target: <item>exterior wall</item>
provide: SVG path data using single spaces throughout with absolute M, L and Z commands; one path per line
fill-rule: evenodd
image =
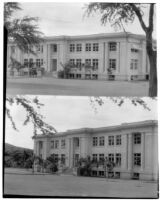
M 62 64 L 66 63 L 71 59 L 81 59 L 84 64 L 86 59 L 98 59 L 99 63 L 97 71 L 85 72 L 85 70 L 79 71 L 77 69 L 73 69 L 71 73 L 74 74 L 75 79 L 77 74 L 81 74 L 81 78 L 83 79 L 87 73 L 96 74 L 98 75 L 98 79 L 102 79 L 106 80 L 109 79 L 108 69 L 109 67 L 109 59 L 116 59 L 116 69 L 113 73 L 114 77 L 114 80 L 131 80 L 134 76 L 138 80 L 142 80 L 146 79 L 146 75 L 149 71 L 149 66 L 145 48 L 145 39 L 141 37 L 135 35 L 123 34 L 121 33 L 116 36 L 99 36 L 101 35 L 94 36 L 68 37 L 58 37 L 46 38 L 44 42 L 40 44 L 43 45 L 43 53 L 39 53 L 35 56 L 30 54 L 25 54 L 16 49 L 15 55 L 11 54 L 19 61 L 23 64 L 24 59 L 28 59 L 33 58 L 35 63 L 35 59 L 43 59 L 43 66 L 48 74 L 54 75 L 52 76 L 57 78 L 57 72 L 63 69 Z M 99 49 L 97 52 L 92 50 L 88 52 L 85 49 L 85 43 L 99 43 Z M 82 44 L 82 51 L 80 52 L 74 51 L 76 52 L 70 52 L 69 49 L 70 44 Z M 138 70 L 131 70 L 130 67 L 131 63 L 131 59 L 138 59 Z M 109 51 L 109 42 L 117 42 L 117 51 Z M 8 44 L 8 66 L 10 62 L 11 50 L 12 44 Z M 52 65 L 53 59 L 57 59 L 57 70 L 53 72 Z M 57 52 L 53 52 L 52 47 L 53 43 L 57 45 Z M 138 53 L 131 53 L 131 49 L 133 47 L 138 49 Z M 137 36 L 137 39 L 133 38 Z
M 78 154 L 80 158 L 85 158 L 88 156 L 92 157 L 93 154 L 97 154 L 97 158 L 100 154 L 104 154 L 104 157 L 108 157 L 109 154 L 114 154 L 114 163 L 116 153 L 121 154 L 121 166 L 114 166 L 114 172 L 119 172 L 121 178 L 127 179 L 131 179 L 135 173 L 139 173 L 139 179 L 146 180 L 158 180 L 158 133 L 157 126 L 154 121 L 146 121 L 139 124 L 134 123 L 127 126 L 127 124 L 123 124 L 120 126 L 111 129 L 103 128 L 104 129 L 99 128 L 85 131 L 85 129 L 76 130 L 65 132 L 62 134 L 50 137 L 43 136 L 37 136 L 34 141 L 34 154 L 38 155 L 42 154 L 42 158 L 45 159 L 50 155 L 54 153 L 60 155 L 65 153 L 66 163 L 66 167 L 71 168 L 75 166 L 75 155 Z M 104 146 L 99 146 L 99 138 L 98 141 L 98 145 L 93 147 L 93 136 L 98 138 L 104 135 Z M 134 154 L 136 153 L 141 154 L 141 162 L 140 166 L 134 165 Z M 134 144 L 134 133 L 141 133 L 141 144 Z M 59 140 L 59 149 L 51 149 L 50 145 L 52 140 Z M 64 149 L 61 148 L 60 143 L 61 139 L 65 139 L 66 144 Z M 114 145 L 109 145 L 109 136 L 114 136 Z M 117 134 L 121 136 L 121 144 L 118 145 L 116 142 L 116 138 Z M 40 151 L 39 145 L 39 141 L 43 141 L 43 151 Z M 76 146 L 76 141 L 77 137 L 79 140 L 79 146 Z

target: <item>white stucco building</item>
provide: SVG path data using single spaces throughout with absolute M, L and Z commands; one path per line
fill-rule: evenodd
M 64 64 L 70 62 L 73 66 L 70 72 L 70 78 L 83 79 L 101 79 L 106 80 L 110 79 L 115 80 L 131 80 L 135 79 L 140 80 L 149 80 L 149 70 L 150 70 L 148 58 L 146 52 L 146 45 L 145 36 L 124 32 L 118 33 L 110 33 L 89 35 L 77 36 L 65 36 L 45 37 L 43 42 L 35 48 L 34 48 L 37 54 L 36 56 L 26 53 L 21 52 L 15 45 L 10 43 L 8 46 L 8 60 L 7 58 L 8 72 L 11 65 L 11 61 L 10 58 L 12 57 L 19 61 L 22 64 L 26 66 L 29 65 L 26 63 L 34 63 L 38 67 L 43 66 L 46 72 L 54 77 L 57 77 L 57 72 L 63 69 Z M 86 64 L 92 67 L 87 69 L 85 66 Z M 154 46 L 156 45 L 154 41 Z
M 71 130 L 64 132 L 56 134 L 46 135 L 37 135 L 33 137 L 34 141 L 34 151 L 35 155 L 39 156 L 45 159 L 52 154 L 57 158 L 63 158 L 63 163 L 66 167 L 70 168 L 74 168 L 79 158 L 84 158 L 89 156 L 93 159 L 99 160 L 106 157 L 111 161 L 113 161 L 116 165 L 114 168 L 114 173 L 120 178 L 125 178 L 127 179 L 136 178 L 144 180 L 158 180 L 158 127 L 157 121 L 151 120 L 138 122 L 130 123 L 124 123 L 120 125 L 115 126 L 111 126 L 99 128 L 86 128 Z M 102 167 L 93 169 L 93 175 L 104 176 L 104 170 Z

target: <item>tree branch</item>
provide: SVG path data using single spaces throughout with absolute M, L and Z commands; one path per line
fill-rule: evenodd
M 131 3 L 130 6 L 131 6 L 133 10 L 136 14 L 142 27 L 146 34 L 147 31 L 147 28 L 143 20 L 142 15 L 140 11 L 137 6 L 133 3 Z
M 153 22 L 154 8 L 154 3 L 151 3 L 150 5 L 149 18 L 149 24 L 148 28 L 151 33 L 153 30 Z

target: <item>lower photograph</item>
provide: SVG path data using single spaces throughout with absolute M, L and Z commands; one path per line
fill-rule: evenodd
M 158 169 L 158 122 L 157 99 L 146 97 L 142 98 L 136 97 L 82 97 L 76 96 L 16 95 L 16 96 L 6 96 L 5 132 L 3 136 L 3 197 L 14 198 L 18 197 L 53 198 L 115 198 L 159 198 L 159 186 L 158 182 L 159 178 Z

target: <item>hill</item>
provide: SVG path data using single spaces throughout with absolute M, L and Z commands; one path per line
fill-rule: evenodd
M 19 147 L 6 143 L 5 144 L 5 153 L 9 153 L 9 154 L 14 152 L 15 151 L 23 152 L 24 150 L 29 152 L 33 152 L 33 150 L 28 148 Z

